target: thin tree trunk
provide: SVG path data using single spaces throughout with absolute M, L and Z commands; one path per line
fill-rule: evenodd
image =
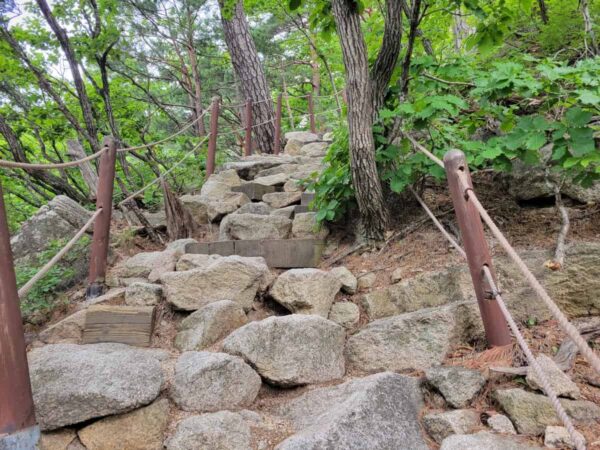
M 540 16 L 543 23 L 547 24 L 549 19 L 547 6 L 545 0 L 538 0 L 538 4 L 540 12 Z
M 255 124 L 263 124 L 254 128 L 255 138 L 259 148 L 264 153 L 273 153 L 275 132 L 274 123 L 274 116 L 268 83 L 245 17 L 242 0 L 238 0 L 233 11 L 227 11 L 223 0 L 219 0 L 219 4 L 225 40 L 231 57 L 233 67 L 240 84 L 241 91 L 246 100 L 253 100 L 253 116 Z
M 401 48 L 402 26 L 402 7 L 400 1 L 396 0 L 386 0 L 386 10 L 385 25 L 382 46 L 371 72 L 371 77 L 373 84 L 373 114 L 377 114 L 379 109 L 383 106 L 384 100 L 393 71 L 396 65 Z M 364 40 L 361 33 L 360 38 Z
M 192 46 L 188 46 L 188 52 L 192 73 L 194 88 L 194 120 L 201 116 L 203 111 L 202 102 L 202 88 L 201 81 L 198 70 L 198 66 L 196 54 Z M 202 119 L 196 123 L 196 129 L 199 136 L 202 137 L 206 135 L 206 130 L 204 120 Z
M 66 32 L 57 22 L 46 0 L 36 0 L 46 20 L 59 42 L 68 62 L 77 93 L 87 131 L 91 140 L 90 143 L 95 152 L 101 147 L 97 137 L 97 131 L 91 103 L 87 94 L 85 86 L 78 66 L 78 62 Z
M 466 22 L 462 16 L 462 12 L 459 6 L 453 15 L 453 27 L 452 25 L 453 33 L 454 45 L 456 52 L 461 53 L 463 47 L 463 43 L 466 38 L 472 34 L 473 30 Z
M 593 56 L 599 55 L 600 53 L 595 34 L 593 21 L 589 9 L 589 0 L 580 0 L 580 5 L 584 23 L 585 36 L 584 37 L 584 44 L 586 52 Z
M 368 240 L 383 241 L 388 220 L 387 211 L 383 202 L 382 188 L 375 160 L 375 145 L 372 131 L 374 102 L 373 89 L 368 66 L 367 50 L 361 28 L 360 17 L 355 3 L 350 0 L 332 0 L 332 7 L 341 46 L 346 75 L 346 85 L 348 104 L 349 147 L 354 190 L 362 220 L 365 236 Z

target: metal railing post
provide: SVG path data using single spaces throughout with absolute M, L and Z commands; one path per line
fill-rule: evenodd
M 2 189 L 0 184 L 0 449 L 34 449 L 39 439 L 39 429 L 36 425 L 26 352 L 26 348 L 18 295 L 7 219 Z
M 117 155 L 116 140 L 112 137 L 105 137 L 102 144 L 109 149 L 101 157 L 99 168 L 99 177 L 97 193 L 96 210 L 102 210 L 95 221 L 92 241 L 88 281 L 88 287 L 86 293 L 87 298 L 94 298 L 100 295 L 104 292 L 108 252 L 110 237 L 110 228 L 112 213 L 112 202 L 114 187 L 116 155 Z
M 253 103 L 251 99 L 248 99 L 245 106 L 245 125 L 246 123 L 244 146 L 244 156 L 250 156 L 252 153 L 252 139 L 253 113 L 252 111 Z
M 462 188 L 459 179 L 458 172 L 462 171 L 465 175 L 470 189 L 472 189 L 472 182 L 464 153 L 457 150 L 450 150 L 444 157 L 444 164 L 453 203 L 475 291 L 488 343 L 491 347 L 508 345 L 512 342 L 508 326 L 486 280 L 483 268 L 487 266 L 495 277 L 494 271 L 480 216 L 477 210 L 469 200 Z
M 278 93 L 277 102 L 275 120 L 275 139 L 274 154 L 277 155 L 281 152 L 281 130 L 282 108 L 282 93 Z
M 214 96 L 212 100 L 210 123 L 210 131 L 208 147 L 206 166 L 206 177 L 207 177 L 213 174 L 215 169 L 215 163 L 218 128 L 219 106 L 220 100 L 218 96 Z
M 310 130 L 312 133 L 316 133 L 316 125 L 314 111 L 314 104 L 313 97 L 312 93 L 309 93 L 308 98 L 308 106 L 310 125 Z

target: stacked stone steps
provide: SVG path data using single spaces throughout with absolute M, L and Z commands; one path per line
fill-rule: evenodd
M 426 450 L 430 437 L 445 450 L 504 448 L 514 450 L 534 450 L 530 443 L 516 434 L 556 436 L 559 422 L 545 396 L 521 388 L 498 387 L 492 394 L 503 414 L 494 414 L 482 424 L 477 405 L 487 382 L 479 371 L 457 367 L 440 367 L 454 348 L 484 336 L 467 272 L 455 269 L 426 273 L 378 290 L 360 281 L 346 268 L 270 271 L 270 267 L 290 268 L 305 248 L 322 246 L 322 238 L 297 239 L 230 239 L 202 244 L 189 239 L 172 242 L 164 251 L 139 253 L 112 270 L 113 292 L 97 302 L 177 311 L 175 317 L 184 316 L 173 340 L 175 323 L 166 314 L 159 319 L 154 346 L 168 335 L 172 341 L 166 351 L 110 343 L 85 345 L 85 311 L 80 311 L 46 330 L 44 342 L 53 344 L 66 334 L 72 344 L 41 345 L 30 356 L 34 395 L 40 423 L 47 437 L 66 436 L 64 450 L 71 441 L 80 441 L 89 449 L 110 448 L 183 450 L 197 448 L 288 450 L 315 448 Z M 209 181 L 198 212 L 218 216 L 221 221 L 237 215 L 248 215 L 252 224 L 276 211 L 289 221 L 308 214 L 295 210 L 312 202 L 310 193 L 300 193 L 299 204 L 276 209 L 258 200 L 282 187 L 281 183 L 259 197 L 229 184 L 249 185 L 258 177 L 273 183 L 280 167 L 273 157 L 254 157 L 236 162 Z M 578 398 L 574 389 L 565 404 L 576 421 L 599 420 L 600 406 Z M 600 246 L 596 243 L 567 254 L 586 256 L 582 261 L 571 260 L 570 267 L 598 268 Z M 265 402 L 256 398 L 264 383 L 281 390 L 310 384 L 311 388 Z M 562 299 L 580 298 L 580 282 L 565 285 L 554 271 L 547 281 L 561 291 Z M 266 318 L 259 312 L 273 301 L 290 312 L 288 316 L 273 308 Z M 423 411 L 427 397 L 435 397 L 441 411 Z M 586 271 L 590 292 L 598 289 L 600 277 Z M 284 164 L 298 164 L 298 156 L 282 155 Z M 500 272 L 504 285 L 517 292 L 516 285 Z M 515 316 L 524 321 L 533 311 L 525 309 Z M 232 207 L 220 208 L 214 204 L 220 198 Z M 417 371 L 425 375 L 419 377 L 396 374 Z M 543 254 L 530 266 L 543 267 Z M 318 260 L 296 262 L 302 268 Z

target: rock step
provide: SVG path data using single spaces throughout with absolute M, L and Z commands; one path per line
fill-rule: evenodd
M 245 194 L 253 201 L 262 201 L 263 195 L 275 192 L 276 190 L 275 186 L 270 186 L 257 183 L 250 182 L 237 186 L 232 187 L 232 192 L 240 192 Z
M 278 268 L 313 268 L 318 266 L 325 244 L 323 240 L 315 239 L 268 239 L 266 240 L 232 240 L 203 243 L 191 243 L 186 245 L 184 253 L 193 254 L 202 254 L 227 256 L 236 255 L 248 257 L 263 257 L 269 267 Z

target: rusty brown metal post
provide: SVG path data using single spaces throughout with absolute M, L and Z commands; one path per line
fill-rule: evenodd
M 314 111 L 314 104 L 313 97 L 312 93 L 309 93 L 308 98 L 308 106 L 310 125 L 310 130 L 312 133 L 316 133 L 316 125 Z
M 25 448 L 34 449 L 39 437 L 39 429 L 36 425 L 24 337 L 24 332 L 17 289 L 8 225 L 1 184 L 0 186 L 0 449 Z
M 209 138 L 206 165 L 206 177 L 208 177 L 214 173 L 215 167 L 216 149 L 218 133 L 218 122 L 220 105 L 219 104 L 220 100 L 218 96 L 214 96 L 212 102 L 211 110 L 210 127 L 210 134 Z
M 274 154 L 276 155 L 280 153 L 281 149 L 281 130 L 282 108 L 282 94 L 280 93 L 277 98 L 277 102 L 275 120 L 275 139 Z
M 112 200 L 114 188 L 116 155 L 117 155 L 116 140 L 112 137 L 104 138 L 103 145 L 109 149 L 101 157 L 99 169 L 99 176 L 96 205 L 96 210 L 102 210 L 95 221 L 92 241 L 88 281 L 88 287 L 86 293 L 87 298 L 94 298 L 104 293 L 109 243 L 110 239 L 110 227 L 112 215 Z
M 252 153 L 252 136 L 253 116 L 252 111 L 253 103 L 251 99 L 248 99 L 245 106 L 245 125 L 246 123 L 244 146 L 244 156 L 250 156 Z
M 482 222 L 477 210 L 465 194 L 465 189 L 459 178 L 459 171 L 464 173 L 468 184 L 468 188 L 472 190 L 472 182 L 464 153 L 457 150 L 450 150 L 444 157 L 444 164 L 454 207 L 469 266 L 470 272 L 488 343 L 492 347 L 508 345 L 512 342 L 508 326 L 485 278 L 483 267 L 488 266 L 494 277 L 495 275 L 489 250 L 485 237 Z

